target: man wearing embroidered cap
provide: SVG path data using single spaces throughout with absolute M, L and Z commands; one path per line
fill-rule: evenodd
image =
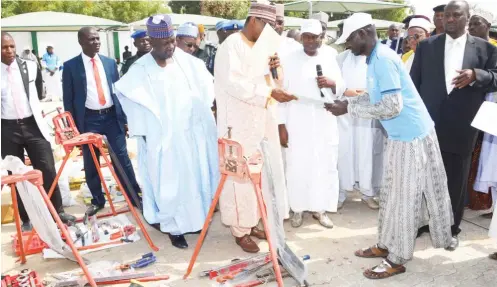
M 290 208 L 294 213 L 291 223 L 293 227 L 300 227 L 303 222 L 303 212 L 307 211 L 312 213 L 314 218 L 323 226 L 327 228 L 333 228 L 333 223 L 325 212 L 336 212 L 339 192 L 337 162 L 339 141 L 336 117 L 324 109 L 324 102 L 331 102 L 344 92 L 344 86 L 336 58 L 324 52 L 319 47 L 322 30 L 320 22 L 314 19 L 308 19 L 303 22 L 301 29 L 303 45 L 301 49 L 294 51 L 281 58 L 284 77 L 283 88 L 303 99 L 315 100 L 313 103 L 300 103 L 301 101 L 294 101 L 280 105 L 280 131 L 284 130 L 285 137 L 281 137 L 282 143 L 287 149 L 285 153 L 287 165 L 286 174 Z M 320 67 L 323 75 L 316 77 L 316 68 Z
M 427 20 L 423 18 L 414 18 L 409 21 L 408 36 L 407 35 L 408 44 L 411 50 L 402 56 L 402 60 L 408 72 L 410 71 L 413 62 L 416 49 L 419 42 L 429 37 L 430 37 L 430 32 L 432 24 Z
M 186 53 L 191 55 L 195 52 L 196 48 L 196 40 L 198 36 L 198 28 L 194 23 L 189 22 L 183 24 L 178 27 L 176 37 L 177 47 L 181 49 Z
M 280 49 L 278 51 L 278 57 L 283 58 L 287 54 L 297 49 L 302 50 L 302 45 L 293 38 L 284 36 L 282 35 L 284 30 L 284 4 L 276 4 L 276 19 L 275 30 L 282 38 Z
M 216 93 L 218 137 L 224 137 L 228 131 L 228 127 L 232 128 L 232 138 L 240 142 L 244 149 L 245 155 L 250 160 L 257 160 L 260 154 L 260 142 L 266 137 L 269 143 L 270 155 L 278 207 L 280 216 L 288 217 L 288 208 L 285 204 L 286 196 L 286 190 L 276 116 L 277 108 L 275 102 L 287 102 L 296 98 L 281 88 L 272 88 L 269 68 L 279 68 L 279 61 L 276 56 L 271 62 L 264 55 L 263 59 L 255 59 L 256 55 L 252 55 L 252 49 L 266 25 L 274 26 L 276 18 L 275 7 L 268 4 L 252 2 L 243 30 L 228 37 L 219 48 L 216 55 L 215 72 L 215 89 Z M 260 239 L 266 238 L 264 232 L 256 228 L 260 218 L 257 202 L 252 185 L 249 180 L 238 181 L 229 177 L 220 198 L 220 207 L 222 222 L 230 227 L 236 242 L 244 251 L 254 253 L 259 251 L 257 244 L 252 240 L 251 235 Z M 253 62 L 257 60 L 270 64 L 262 70 L 256 70 Z M 263 189 L 267 188 L 268 180 L 263 171 L 262 176 Z
M 432 244 L 437 248 L 450 246 L 451 240 L 451 226 L 452 214 L 446 175 L 433 122 L 410 77 L 396 53 L 378 41 L 371 15 L 364 13 L 356 13 L 344 21 L 344 32 L 337 42 L 346 44 L 354 54 L 367 56 L 367 93 L 330 104 L 325 104 L 328 110 L 337 116 L 348 113 L 353 117 L 378 119 L 388 134 L 388 138 L 384 153 L 383 187 L 380 192 L 380 203 L 378 233 L 378 243 L 369 248 L 356 251 L 355 256 L 370 258 L 386 258 L 381 264 L 365 271 L 364 276 L 370 279 L 382 279 L 406 272 L 404 265 L 413 257 L 414 247 L 418 228 L 422 223 L 424 213 L 423 206 L 427 206 L 432 234 Z
M 214 118 L 210 109 L 214 100 L 213 79 L 202 61 L 176 48 L 176 40 L 170 15 L 154 15 L 147 20 L 147 30 L 153 50 L 133 63 L 133 68 L 116 83 L 117 94 L 127 115 L 129 124 L 129 136 L 137 138 L 139 170 L 143 182 L 143 213 L 146 221 L 162 231 L 168 233 L 173 246 L 181 249 L 189 246 L 183 234 L 201 230 L 219 180 L 216 128 Z
M 491 206 L 495 206 L 497 199 L 497 136 L 486 133 L 484 133 L 483 137 L 479 136 L 472 156 L 469 182 L 470 188 L 470 199 L 479 196 L 486 196 L 483 198 L 480 197 L 479 204 L 488 204 Z M 472 13 L 469 23 L 469 30 L 470 35 L 486 40 L 497 47 L 497 41 L 489 37 L 489 31 L 494 17 L 492 13 L 481 9 L 475 9 Z M 486 94 L 485 101 L 497 102 L 497 92 Z M 485 218 L 492 218 L 492 214 L 497 214 L 497 209 L 494 207 L 494 211 L 480 215 Z M 492 231 L 488 234 L 492 237 L 497 237 L 497 233 Z M 490 257 L 497 260 L 497 252 Z M 497 216 L 494 215 L 493 221 L 497 222 Z M 476 173 L 476 177 L 470 176 Z M 476 149 L 479 145 L 481 149 Z M 489 194 L 489 193 L 491 193 L 491 200 Z
M 134 45 L 137 49 L 137 54 L 127 59 L 124 63 L 122 68 L 121 69 L 121 76 L 125 74 L 129 69 L 133 63 L 144 55 L 150 52 L 151 50 L 150 39 L 147 34 L 148 33 L 144 30 L 136 30 L 131 36 L 134 40 Z

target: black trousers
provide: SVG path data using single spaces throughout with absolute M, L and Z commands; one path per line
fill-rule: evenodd
M 8 155 L 19 157 L 24 163 L 24 150 L 26 150 L 32 164 L 33 168 L 41 171 L 43 175 L 44 188 L 47 194 L 56 176 L 56 172 L 53 154 L 50 143 L 44 138 L 34 118 L 34 116 L 23 120 L 21 124 L 15 122 L 3 120 L 1 122 L 1 155 L 3 159 Z M 58 184 L 50 200 L 58 213 L 63 212 L 62 199 Z M 19 211 L 22 222 L 28 222 L 29 218 L 21 199 L 18 193 L 17 195 Z
M 471 162 L 471 154 L 463 156 L 458 154 L 450 153 L 442 151 L 441 152 L 448 180 L 448 188 L 452 206 L 454 217 L 454 224 L 452 227 L 452 235 L 458 235 L 461 231 L 460 226 L 463 216 L 464 208 L 468 192 L 467 190 L 468 180 Z

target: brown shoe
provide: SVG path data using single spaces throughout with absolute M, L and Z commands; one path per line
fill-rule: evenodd
M 250 236 L 253 236 L 261 240 L 267 240 L 267 238 L 264 230 L 261 230 L 256 227 L 253 227 L 251 231 Z
M 243 251 L 250 253 L 256 253 L 260 251 L 259 247 L 257 245 L 251 238 L 249 235 L 245 235 L 242 237 L 236 237 L 236 243 L 241 247 Z

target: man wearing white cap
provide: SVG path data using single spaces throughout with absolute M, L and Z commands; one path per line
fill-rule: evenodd
M 302 225 L 304 211 L 312 212 L 314 218 L 318 220 L 323 227 L 332 228 L 333 224 L 325 212 L 336 212 L 339 192 L 337 163 L 339 138 L 336 117 L 326 111 L 323 106 L 323 102 L 331 102 L 344 92 L 344 87 L 339 67 L 335 57 L 323 52 L 319 47 L 322 30 L 319 21 L 312 19 L 308 19 L 303 22 L 301 29 L 302 34 L 303 48 L 292 52 L 282 58 L 282 63 L 284 78 L 283 87 L 291 93 L 303 99 L 313 99 L 315 103 L 307 103 L 303 101 L 294 101 L 280 105 L 281 115 L 280 129 L 287 130 L 287 142 L 283 142 L 288 148 L 286 152 L 286 176 L 290 207 L 294 213 L 291 223 L 294 228 Z M 316 78 L 316 69 L 322 70 L 322 75 Z
M 38 61 L 36 56 L 31 52 L 31 48 L 29 46 L 25 46 L 21 55 L 20 56 L 21 59 L 33 61 L 38 64 Z
M 195 52 L 196 48 L 196 40 L 198 36 L 198 28 L 194 23 L 188 22 L 179 26 L 177 30 L 176 37 L 177 46 L 186 53 L 191 55 Z
M 352 118 L 348 113 L 337 118 L 339 133 L 339 149 L 338 166 L 340 190 L 338 206 L 338 210 L 342 208 L 347 196 L 348 191 L 357 190 L 362 194 L 361 201 L 372 209 L 380 209 L 376 197 L 381 186 L 383 149 L 385 137 L 383 128 L 377 119 Z M 344 96 L 349 97 L 357 96 L 367 88 L 367 71 L 366 56 L 361 55 L 355 56 L 349 48 L 337 56 L 337 60 L 347 89 L 344 93 Z
M 380 43 L 377 38 L 377 33 L 370 14 L 356 13 L 344 21 L 344 32 L 337 42 L 346 44 L 354 54 L 367 56 L 367 93 L 351 98 L 346 101 L 336 101 L 332 104 L 325 104 L 326 108 L 336 116 L 348 113 L 353 117 L 378 119 L 388 134 L 388 138 L 384 153 L 383 185 L 380 194 L 380 203 L 378 233 L 378 243 L 368 248 L 356 251 L 355 256 L 367 258 L 387 258 L 380 264 L 363 272 L 364 276 L 370 279 L 382 279 L 406 272 L 404 265 L 412 259 L 418 227 L 422 224 L 424 212 L 423 206 L 427 206 L 433 247 L 448 247 L 451 243 L 451 227 L 452 213 L 447 184 L 447 179 L 433 122 L 410 77 L 396 53 L 387 46 Z
M 243 147 L 245 155 L 249 160 L 257 160 L 260 155 L 260 142 L 267 137 L 269 147 L 278 208 L 280 217 L 287 217 L 288 209 L 285 205 L 286 197 L 286 189 L 277 123 L 277 107 L 276 102 L 286 102 L 296 99 L 291 94 L 279 88 L 272 88 L 269 68 L 277 68 L 280 60 L 270 61 L 265 56 L 261 61 L 269 65 L 261 65 L 256 69 L 253 63 L 253 48 L 266 25 L 270 25 L 274 27 L 276 19 L 275 7 L 269 4 L 252 2 L 243 30 L 228 37 L 218 49 L 216 56 L 214 69 L 217 110 L 217 120 L 218 136 L 223 137 L 227 134 L 230 127 L 232 138 L 239 142 Z M 265 233 L 256 227 L 260 219 L 260 213 L 257 203 L 257 199 L 250 181 L 245 179 L 241 180 L 228 177 L 219 201 L 222 222 L 229 226 L 237 244 L 246 252 L 255 253 L 260 249 L 250 236 L 262 239 L 266 238 Z M 263 189 L 267 188 L 268 180 L 263 170 L 262 177 Z
M 427 19 L 414 17 L 410 20 L 409 24 L 407 40 L 408 44 L 411 49 L 410 51 L 402 56 L 402 60 L 408 72 L 410 71 L 414 58 L 414 56 L 418 43 L 426 38 L 430 37 L 430 32 L 432 24 Z

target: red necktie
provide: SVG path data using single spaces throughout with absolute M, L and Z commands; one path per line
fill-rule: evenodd
M 94 58 L 92 58 L 91 61 L 93 66 L 93 70 L 96 84 L 99 101 L 99 102 L 102 106 L 106 104 L 106 100 L 105 98 L 103 89 L 99 73 L 98 68 L 97 66 Z

